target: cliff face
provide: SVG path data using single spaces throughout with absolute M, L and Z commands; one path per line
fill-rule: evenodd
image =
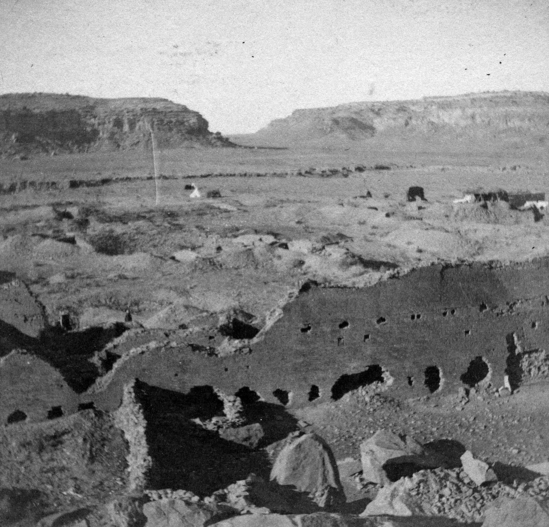
M 475 94 L 451 97 L 435 97 L 409 101 L 369 102 L 350 103 L 328 108 L 296 110 L 289 117 L 273 121 L 265 128 L 256 133 L 253 137 L 264 141 L 282 144 L 317 141 L 347 141 L 366 140 L 376 137 L 383 139 L 393 138 L 402 139 L 414 137 L 426 138 L 443 137 L 455 139 L 483 139 L 494 140 L 518 138 L 544 141 L 549 135 L 549 94 L 532 92 L 503 92 Z
M 101 99 L 78 96 L 51 94 L 9 94 L 0 96 L 0 156 L 33 153 L 52 153 L 126 149 L 149 147 L 151 139 L 150 130 L 152 126 L 158 146 L 162 148 L 199 145 L 208 146 L 233 146 L 228 140 L 208 130 L 208 123 L 199 113 L 165 99 L 147 98 Z

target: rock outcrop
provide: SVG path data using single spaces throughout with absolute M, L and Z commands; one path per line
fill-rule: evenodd
M 491 92 L 447 97 L 432 97 L 408 101 L 362 102 L 344 104 L 334 107 L 296 110 L 288 117 L 272 121 L 269 125 L 248 138 L 261 144 L 290 145 L 301 142 L 322 141 L 348 141 L 367 140 L 377 136 L 386 139 L 411 138 L 415 136 L 440 137 L 498 140 L 509 138 L 529 137 L 546 138 L 549 134 L 549 95 L 545 93 L 529 92 Z
M 271 474 L 271 480 L 276 480 L 277 484 L 294 486 L 297 491 L 307 493 L 316 504 L 329 510 L 345 502 L 345 496 L 340 481 L 336 462 L 332 452 L 328 445 L 318 436 L 314 434 L 305 434 L 290 442 L 279 454 L 274 464 Z
M 207 146 L 235 146 L 218 133 L 208 131 L 208 123 L 199 113 L 165 99 L 149 98 L 101 99 L 81 96 L 36 93 L 8 94 L 0 96 L 0 155 L 9 156 L 42 153 L 65 153 L 95 151 L 109 151 L 149 147 L 152 127 L 159 148 L 202 145 Z

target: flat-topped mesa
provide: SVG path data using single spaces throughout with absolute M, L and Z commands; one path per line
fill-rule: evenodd
M 99 99 L 81 96 L 36 93 L 32 94 L 8 94 L 0 96 L 0 155 L 8 156 L 20 154 L 85 152 L 90 151 L 108 151 L 150 147 L 152 127 L 159 149 L 185 146 L 235 146 L 220 134 L 209 132 L 207 121 L 198 113 L 166 99 L 150 98 Z
M 482 139 L 486 141 L 517 140 L 538 142 L 549 135 L 549 94 L 538 92 L 497 92 L 445 97 L 427 97 L 422 99 L 405 101 L 359 102 L 344 104 L 333 107 L 295 110 L 289 117 L 275 120 L 248 138 L 267 144 L 289 145 L 297 142 L 370 140 L 376 137 L 384 140 L 422 138 Z

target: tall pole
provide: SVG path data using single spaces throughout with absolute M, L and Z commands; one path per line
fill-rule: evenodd
M 149 127 L 151 138 L 152 149 L 153 159 L 153 164 L 155 184 L 155 203 L 157 207 L 159 204 L 159 198 L 158 175 L 158 171 L 157 156 L 155 142 L 155 138 L 152 126 L 149 123 Z

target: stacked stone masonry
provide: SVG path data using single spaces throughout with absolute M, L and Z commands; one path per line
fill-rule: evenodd
M 136 377 L 150 384 L 186 393 L 196 386 L 213 386 L 231 395 L 246 387 L 266 401 L 296 407 L 338 399 L 351 389 L 377 382 L 389 383 L 390 394 L 401 397 L 448 393 L 463 386 L 470 387 L 480 384 L 497 388 L 504 386 L 506 377 L 518 375 L 511 370 L 520 353 L 541 353 L 549 345 L 549 259 L 541 259 L 521 265 L 495 266 L 477 264 L 448 267 L 438 265 L 417 269 L 399 278 L 394 278 L 363 289 L 309 287 L 284 307 L 282 317 L 246 352 L 223 357 L 200 352 L 196 343 L 184 349 L 167 348 L 136 354 L 116 367 L 108 381 L 92 389 L 90 394 L 100 407 L 113 408 L 119 405 L 122 384 Z
M 502 266 L 480 264 L 424 267 L 362 289 L 321 287 L 309 285 L 283 307 L 282 316 L 268 329 L 249 341 L 239 341 L 243 348 L 232 355 L 218 356 L 212 342 L 220 342 L 218 334 L 214 341 L 211 333 L 192 333 L 186 345 L 147 345 L 124 352 L 111 369 L 84 393 L 70 391 L 55 369 L 29 355 L 18 353 L 0 363 L 0 372 L 5 386 L 28 386 L 24 405 L 12 398 L 5 400 L 2 416 L 4 422 L 14 411 L 21 410 L 28 416 L 42 419 L 47 408 L 60 407 L 65 416 L 83 407 L 114 410 L 121 405 L 124 385 L 135 379 L 160 388 L 185 393 L 200 387 L 212 387 L 228 395 L 236 394 L 250 401 L 260 397 L 265 401 L 290 407 L 299 407 L 339 399 L 353 389 L 384 387 L 395 397 L 412 397 L 450 393 L 461 387 L 482 387 L 498 389 L 507 383 L 518 387 L 528 376 L 543 375 L 549 371 L 546 351 L 549 347 L 549 259 L 539 259 L 527 263 Z M 43 381 L 23 383 L 39 374 Z M 38 410 L 33 412 L 31 400 L 40 401 Z

